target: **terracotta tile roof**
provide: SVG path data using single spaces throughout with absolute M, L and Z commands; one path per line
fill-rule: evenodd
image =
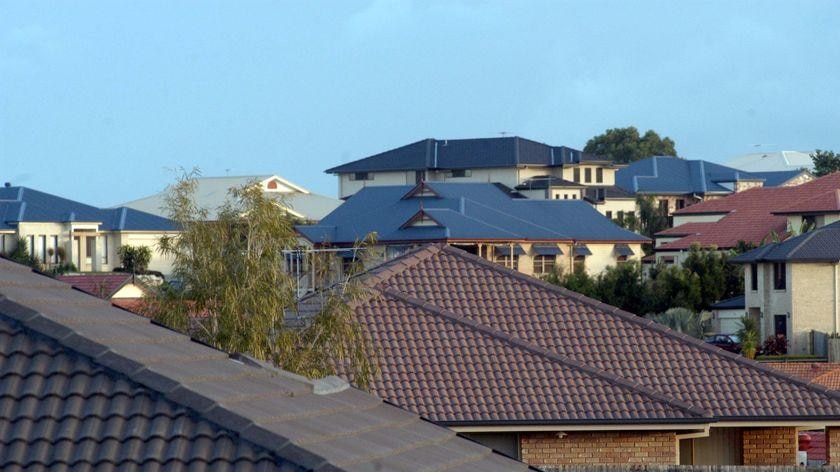
M 83 274 L 74 274 L 60 275 L 56 277 L 59 280 L 70 284 L 74 287 L 87 293 L 106 300 L 115 294 L 118 290 L 131 281 L 133 275 L 125 273 L 113 272 L 115 273 Z
M 806 381 L 815 383 L 826 387 L 833 390 L 840 390 L 840 363 L 816 362 L 769 362 L 764 364 L 777 370 L 802 379 Z
M 780 214 L 805 213 L 834 212 L 840 212 L 840 189 L 829 189 L 820 192 L 813 196 L 783 207 L 773 213 Z
M 35 273 L 30 269 L 0 258 L 0 419 L 0 468 L 4 471 L 130 470 L 355 471 L 459 470 L 476 471 L 524 471 L 528 466 L 505 457 L 353 387 L 335 376 L 313 381 L 272 367 L 245 356 L 216 350 L 79 291 L 62 282 Z
M 584 421 L 606 415 L 628 423 L 671 413 L 646 393 L 652 391 L 672 400 L 674 405 L 690 405 L 722 419 L 736 420 L 799 417 L 840 419 L 840 394 L 818 387 L 673 331 L 651 321 L 519 273 L 446 245 L 429 245 L 370 270 L 364 281 L 376 295 L 356 305 L 356 312 L 367 325 L 376 344 L 382 347 L 383 378 L 374 384 L 374 391 L 395 403 L 449 424 L 467 421 Z M 603 381 L 574 367 L 575 363 L 595 369 L 606 376 Z M 576 398 L 579 406 L 557 405 L 557 398 Z M 642 391 L 635 393 L 625 390 L 622 382 L 629 382 Z M 609 398 L 613 405 L 604 405 L 602 398 Z M 559 381 L 552 383 L 550 375 L 558 376 Z
M 659 234 L 664 235 L 672 235 L 687 234 L 683 238 L 658 246 L 657 251 L 688 249 L 695 242 L 705 247 L 714 245 L 720 248 L 733 248 L 741 241 L 756 243 L 762 243 L 773 231 L 781 237 L 787 237 L 787 218 L 783 215 L 775 213 L 789 206 L 794 202 L 804 201 L 815 196 L 840 189 L 840 172 L 796 186 L 786 187 L 756 188 L 733 194 L 726 197 L 707 201 L 687 207 L 676 212 L 675 215 L 683 215 L 723 213 L 727 215 L 713 223 L 685 223 L 692 226 L 685 228 L 681 225 Z

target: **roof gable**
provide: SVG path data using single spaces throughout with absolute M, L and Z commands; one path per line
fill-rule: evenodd
M 401 296 L 417 300 L 424 309 L 451 312 L 477 327 L 493 330 L 584 365 L 598 369 L 675 400 L 709 412 L 722 420 L 809 418 L 840 419 L 840 395 L 771 370 L 755 362 L 719 349 L 651 321 L 519 273 L 445 245 L 434 245 L 405 255 L 370 271 L 365 283 L 389 296 L 396 290 Z M 416 345 L 420 349 L 471 349 L 458 337 L 446 337 L 447 341 L 426 339 Z M 457 419 L 464 411 L 459 398 L 441 397 L 440 418 Z M 385 319 L 402 315 L 390 313 L 388 307 L 378 307 L 365 315 Z M 403 392 L 415 387 L 411 380 L 398 375 L 390 380 L 400 384 Z M 401 394 L 385 397 L 400 403 Z M 544 401 L 539 395 L 534 395 L 532 402 Z
M 185 447 L 169 449 L 161 456 L 156 449 L 142 449 L 147 443 L 129 442 L 139 448 L 97 449 L 99 454 L 114 453 L 148 462 L 157 459 L 188 461 L 193 453 L 206 461 L 232 460 L 240 471 L 237 452 L 255 450 L 253 462 L 261 461 L 265 450 L 274 460 L 274 467 L 259 470 L 279 470 L 284 463 L 308 470 L 416 470 L 421 464 L 436 469 L 490 470 L 495 471 L 524 470 L 527 466 L 503 457 L 372 396 L 329 378 L 313 381 L 266 366 L 245 356 L 225 353 L 203 345 L 108 304 L 22 266 L 0 259 L 0 323 L 18 323 L 24 332 L 50 340 L 62 353 L 83 358 L 97 369 L 116 375 L 167 404 L 189 412 L 191 418 L 210 424 L 213 438 L 235 437 L 234 444 L 207 444 L 196 427 L 197 440 L 177 442 Z M 10 363 L 3 376 L 18 371 L 22 379 L 31 378 L 31 371 L 45 372 L 54 367 L 62 375 L 76 375 L 76 370 L 65 363 L 52 364 L 49 356 L 33 355 L 31 361 L 20 362 L 17 353 L 27 338 L 17 336 L 0 348 L 9 350 Z M 32 398 L 26 389 L 17 388 L 2 398 L 27 403 L 21 412 L 34 418 L 49 416 L 57 405 L 52 394 Z M 60 452 L 63 458 L 74 454 L 73 447 L 92 437 L 98 444 L 108 440 L 109 429 L 79 429 Z M 83 396 L 68 394 L 74 411 L 95 411 L 103 402 L 101 392 Z M 15 446 L 20 453 L 11 458 L 50 453 L 41 439 Z M 127 402 L 121 399 L 114 411 L 117 426 L 135 419 L 125 418 Z M 171 434 L 188 434 L 185 424 L 175 424 Z M 32 434 L 62 435 L 61 430 L 41 431 L 35 428 Z M 31 384 L 30 389 L 61 387 L 60 382 L 45 385 Z M 60 381 L 60 374 L 49 377 Z
M 425 182 L 416 186 L 377 186 L 364 188 L 348 199 L 346 203 L 324 218 L 319 225 L 298 226 L 297 230 L 310 241 L 326 244 L 352 244 L 365 238 L 368 233 L 375 232 L 379 241 L 387 242 L 404 241 L 441 241 L 458 239 L 489 240 L 538 240 L 561 241 L 583 240 L 598 241 L 648 241 L 644 237 L 619 227 L 584 201 L 537 200 L 514 198 L 494 184 Z M 437 227 L 417 227 L 404 225 L 421 210 L 437 222 Z M 410 198 L 418 193 L 420 189 L 433 198 Z

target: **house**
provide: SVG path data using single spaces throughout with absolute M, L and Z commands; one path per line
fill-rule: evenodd
M 799 171 L 803 169 L 813 169 L 813 162 L 810 156 L 811 152 L 789 151 L 776 151 L 774 152 L 765 152 L 751 153 L 735 157 L 724 163 L 725 166 L 750 172 Z
M 530 275 L 541 275 L 558 271 L 600 273 L 608 266 L 640 258 L 646 238 L 617 226 L 581 200 L 536 200 L 514 197 L 499 185 L 484 183 L 458 183 L 422 182 L 416 185 L 365 187 L 317 224 L 295 227 L 305 241 L 317 248 L 343 248 L 342 257 L 353 258 L 355 253 L 348 250 L 371 233 L 376 234 L 376 246 L 369 251 L 374 253 L 373 262 L 389 259 L 420 244 L 431 242 L 445 242 Z
M 376 186 L 412 185 L 422 181 L 463 183 L 467 182 L 498 183 L 513 188 L 533 178 L 556 178 L 551 183 L 559 185 L 542 192 L 543 198 L 560 199 L 565 195 L 571 198 L 576 194 L 573 190 L 582 186 L 611 186 L 615 184 L 614 177 L 617 166 L 611 161 L 602 159 L 565 146 L 554 146 L 519 137 L 499 137 L 493 138 L 459 139 L 426 139 L 328 169 L 326 173 L 335 174 L 339 180 L 339 197 L 344 199 L 367 187 Z
M 56 279 L 69 284 L 77 289 L 102 299 L 109 301 L 113 304 L 129 311 L 137 313 L 142 298 L 146 295 L 149 285 L 160 283 L 160 280 L 156 280 L 151 276 L 138 276 L 133 274 L 121 272 L 111 272 L 109 273 L 78 273 L 57 275 Z
M 803 381 L 667 328 L 652 321 L 523 274 L 445 244 L 425 245 L 369 270 L 359 278 L 366 295 L 352 303 L 356 319 L 363 323 L 380 354 L 381 377 L 374 381 L 372 391 L 383 398 L 540 468 L 577 464 L 706 464 L 795 465 L 798 428 L 823 429 L 840 441 L 840 393 Z M 304 298 L 298 317 L 312 312 L 323 302 L 320 294 Z M 831 463 L 837 463 L 840 451 L 833 449 Z
M 765 188 L 755 188 L 717 199 L 700 203 L 677 211 L 673 215 L 673 227 L 656 234 L 655 250 L 656 260 L 668 262 L 681 262 L 692 244 L 698 244 L 705 248 L 715 247 L 722 250 L 737 249 L 740 243 L 758 245 L 775 238 L 784 239 L 790 235 L 799 233 L 808 226 L 821 226 L 840 219 L 840 207 L 836 203 L 837 191 L 840 187 L 840 173 L 835 173 L 800 185 Z
M 571 182 L 561 178 L 548 176 L 539 176 L 531 178 L 516 186 L 515 190 L 520 194 L 533 199 L 559 199 L 570 200 L 580 199 L 589 203 L 609 219 L 622 220 L 625 214 L 636 214 L 636 196 L 614 185 L 608 185 L 586 184 Z
M 825 387 L 832 390 L 840 390 L 840 362 L 824 362 L 802 361 L 789 361 L 787 362 L 764 362 L 763 364 L 767 366 L 793 376 Z
M 714 332 L 722 334 L 735 334 L 741 327 L 741 320 L 745 313 L 745 298 L 743 294 L 729 299 L 722 300 L 710 306 L 712 314 L 712 321 Z
M 788 341 L 788 352 L 795 354 L 809 354 L 826 355 L 826 335 L 840 332 L 840 252 L 840 221 L 776 243 L 771 243 L 734 257 L 730 262 L 744 265 L 746 310 L 758 323 L 761 339 L 772 336 L 784 336 Z
M 700 202 L 718 198 L 756 187 L 772 187 L 796 185 L 812 178 L 807 172 L 797 171 L 767 172 L 755 174 L 703 160 L 689 160 L 667 156 L 655 156 L 645 159 L 636 161 L 618 170 L 615 177 L 617 186 L 634 195 L 653 197 L 662 211 L 669 215 L 682 209 Z
M 348 471 L 407 471 L 411 470 L 524 471 L 528 467 L 353 387 L 335 376 L 312 380 L 283 371 L 241 354 L 220 351 L 120 309 L 62 283 L 5 260 L 0 260 L 0 399 L 0 445 L 0 468 L 5 471 L 125 470 Z
M 199 207 L 208 211 L 209 219 L 215 219 L 218 208 L 222 206 L 228 198 L 230 190 L 252 184 L 258 185 L 269 197 L 273 198 L 294 217 L 304 221 L 316 222 L 332 211 L 341 204 L 340 200 L 312 192 L 277 175 L 253 175 L 249 176 L 201 177 L 195 179 L 195 188 L 194 197 Z M 167 216 L 166 203 L 167 192 L 163 191 L 156 194 L 122 204 L 122 206 L 162 216 Z
M 177 234 L 176 225 L 169 219 L 127 207 L 102 209 L 26 187 L 12 185 L 8 183 L 0 189 L 0 253 L 7 254 L 15 249 L 19 239 L 26 240 L 29 252 L 48 267 L 70 262 L 81 272 L 108 272 L 120 266 L 117 250 L 123 245 L 152 247 L 152 256 L 148 269 L 166 274 L 170 274 L 172 261 L 156 250 L 158 240 L 163 234 Z

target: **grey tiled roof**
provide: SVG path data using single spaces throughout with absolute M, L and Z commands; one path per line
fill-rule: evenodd
M 840 221 L 778 243 L 771 243 L 744 253 L 729 260 L 734 263 L 775 262 L 840 262 Z
M 504 457 L 366 393 L 350 388 L 336 377 L 314 382 L 261 364 L 253 360 L 212 349 L 49 278 L 6 260 L 0 260 L 0 451 L 0 470 L 359 470 L 485 470 L 498 471 L 523 470 L 527 466 Z

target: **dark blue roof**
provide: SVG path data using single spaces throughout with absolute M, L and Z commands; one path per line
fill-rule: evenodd
M 177 229 L 175 223 L 169 219 L 125 207 L 110 209 L 102 209 L 25 187 L 1 187 L 0 192 L 0 229 L 10 229 L 20 222 L 101 222 L 100 230 L 109 231 L 168 231 Z
M 371 172 L 388 171 L 403 171 L 433 169 L 466 169 L 496 167 L 508 167 L 522 165 L 557 166 L 584 161 L 597 161 L 598 158 L 564 146 L 553 146 L 519 137 L 499 137 L 490 138 L 438 140 L 430 138 L 361 159 L 326 170 L 327 173 Z
M 769 187 L 778 185 L 796 175 L 798 171 L 756 173 L 743 171 L 704 160 L 688 160 L 667 156 L 656 156 L 634 162 L 616 172 L 616 185 L 630 193 L 653 194 L 707 194 L 712 193 L 727 194 L 733 191 L 733 183 L 739 180 L 765 180 L 764 185 Z
M 738 263 L 769 262 L 840 262 L 840 221 L 777 243 L 771 243 L 744 253 L 732 258 L 729 262 Z
M 416 193 L 420 186 L 376 186 L 364 188 L 327 216 L 317 225 L 298 226 L 298 231 L 309 240 L 318 243 L 351 244 L 363 239 L 371 232 L 376 232 L 379 241 L 499 240 L 504 241 L 526 240 L 547 241 L 648 241 L 644 237 L 615 225 L 587 203 L 579 200 L 536 200 L 512 198 L 493 184 L 479 183 L 449 183 L 427 182 L 421 196 L 407 196 Z M 424 220 L 428 225 L 411 225 L 412 221 Z
M 745 295 L 740 295 L 735 297 L 734 297 L 720 301 L 710 306 L 711 309 L 743 309 L 745 306 Z
M 753 178 L 764 179 L 764 187 L 777 187 L 807 171 L 799 169 L 801 170 L 779 171 L 757 172 L 748 172 Z

